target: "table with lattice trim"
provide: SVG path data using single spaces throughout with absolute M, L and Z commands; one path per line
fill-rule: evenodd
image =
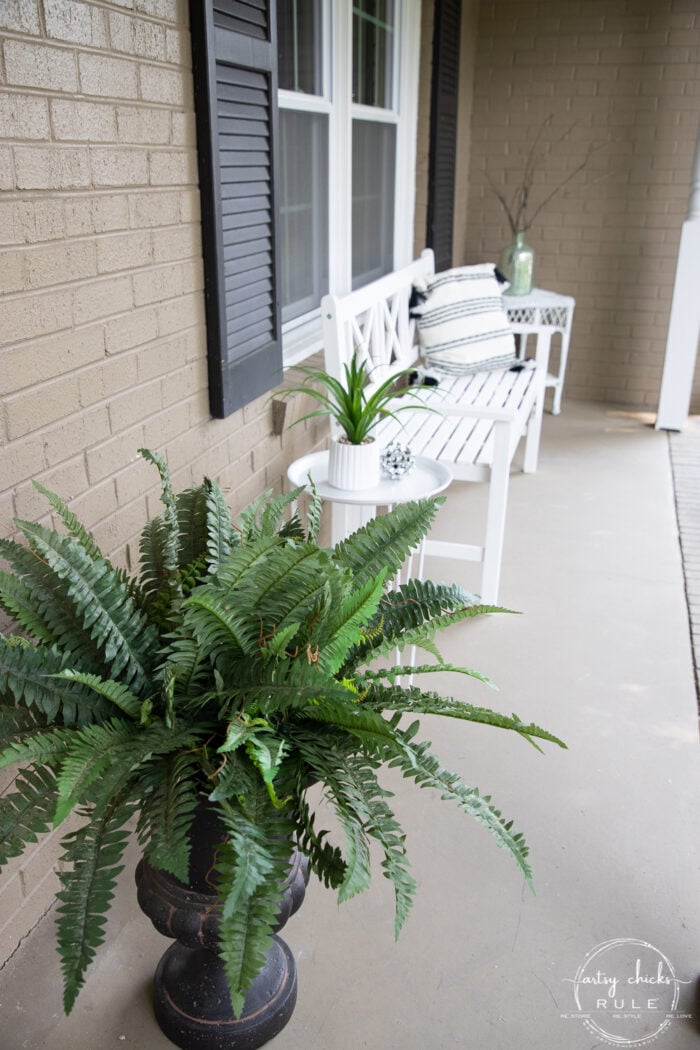
M 563 388 L 567 363 L 571 330 L 575 305 L 575 298 L 543 289 L 533 289 L 529 294 L 520 296 L 504 296 L 504 301 L 509 319 L 514 324 L 548 328 L 561 336 L 558 370 L 554 371 L 551 357 L 546 386 L 553 388 L 552 414 L 560 414 Z M 518 335 L 520 358 L 525 356 L 528 336 L 526 332 Z

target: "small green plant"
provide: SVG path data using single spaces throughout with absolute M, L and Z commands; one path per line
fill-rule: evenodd
M 294 393 L 305 393 L 315 399 L 322 407 L 303 416 L 293 424 L 314 417 L 329 416 L 337 422 L 349 443 L 357 445 L 364 443 L 384 418 L 396 418 L 396 413 L 408 409 L 434 410 L 416 401 L 418 389 L 410 386 L 397 388 L 398 375 L 391 376 L 367 393 L 370 377 L 365 360 L 359 362 L 354 355 L 349 364 L 344 364 L 344 383 L 322 369 L 299 367 L 298 371 L 307 377 L 302 385 L 285 390 L 282 396 Z M 391 404 L 398 399 L 410 397 L 410 404 L 402 405 Z
M 219 945 L 237 1014 L 270 944 L 294 837 L 318 877 L 344 901 L 369 886 L 371 842 L 379 846 L 384 874 L 395 886 L 397 934 L 408 913 L 414 891 L 402 832 L 377 775 L 382 765 L 396 768 L 419 786 L 431 787 L 483 824 L 531 880 L 526 844 L 488 799 L 443 768 L 426 743 L 418 743 L 419 715 L 434 714 L 511 730 L 528 740 L 560 741 L 536 725 L 399 681 L 401 675 L 453 671 L 479 679 L 478 672 L 441 663 L 433 638 L 439 629 L 492 610 L 458 587 L 414 580 L 393 592 L 384 586 L 429 528 L 439 500 L 408 504 L 374 520 L 331 550 L 317 545 L 321 504 L 313 497 L 306 526 L 286 513 L 302 490 L 256 502 L 232 524 L 223 494 L 212 481 L 175 495 L 162 456 L 142 451 L 160 472 L 164 512 L 143 527 L 139 578 L 114 567 L 60 498 L 39 486 L 63 524 L 65 533 L 25 521 L 15 521 L 24 542 L 0 539 L 0 554 L 13 571 L 0 571 L 0 605 L 17 621 L 19 633 L 0 639 L 0 768 L 20 765 L 13 789 L 0 799 L 0 865 L 75 811 L 82 824 L 64 836 L 57 926 L 66 1012 L 71 1010 L 103 932 L 132 816 L 146 860 L 187 883 L 191 829 L 199 802 L 210 800 L 226 832 L 217 852 L 216 877 L 221 909 Z M 370 663 L 412 644 L 426 648 L 438 661 L 409 669 L 400 665 L 370 669 Z M 309 796 L 309 784 L 316 783 L 338 818 L 345 843 L 332 845 Z

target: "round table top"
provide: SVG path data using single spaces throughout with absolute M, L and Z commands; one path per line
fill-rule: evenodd
M 427 457 L 415 456 L 413 469 L 397 481 L 385 477 L 378 486 L 359 490 L 346 490 L 330 485 L 328 477 L 329 451 L 322 451 L 308 454 L 299 458 L 290 465 L 287 472 L 288 479 L 295 486 L 308 485 L 308 475 L 310 474 L 321 499 L 355 505 L 373 505 L 382 506 L 407 502 L 432 497 L 447 488 L 452 480 L 452 474 L 447 466 Z

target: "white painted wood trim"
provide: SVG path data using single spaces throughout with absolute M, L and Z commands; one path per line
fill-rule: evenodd
M 323 96 L 313 96 L 287 91 L 277 93 L 280 108 L 327 114 L 329 123 L 329 179 L 328 194 L 329 216 L 329 293 L 341 296 L 352 288 L 352 118 L 393 123 L 397 126 L 395 191 L 394 198 L 394 269 L 400 269 L 412 261 L 414 222 L 421 0 L 401 0 L 397 5 L 396 43 L 393 105 L 391 111 L 353 104 L 351 99 L 352 55 L 348 41 L 352 41 L 352 3 L 348 0 L 334 3 L 324 0 L 324 53 Z M 312 314 L 296 322 L 310 322 L 308 347 L 304 345 L 304 328 L 294 333 L 295 322 L 291 322 L 283 328 L 285 366 L 299 361 L 317 349 Z
M 688 218 L 683 224 L 678 257 L 656 424 L 656 429 L 681 431 L 687 420 L 689 410 L 700 335 L 700 298 L 697 287 L 700 270 L 700 135 L 699 131 L 694 160 Z
M 352 183 L 352 109 L 350 87 L 352 80 L 352 54 L 348 41 L 352 41 L 352 4 L 346 2 L 332 4 L 332 41 L 331 91 L 333 103 L 329 133 L 329 293 L 341 294 L 351 289 L 351 232 L 352 216 L 350 207 Z
M 399 93 L 398 102 L 400 117 L 397 134 L 397 173 L 394 221 L 394 269 L 400 269 L 410 263 L 413 258 L 415 205 L 418 107 L 420 56 L 421 0 L 404 0 L 400 10 L 401 26 Z

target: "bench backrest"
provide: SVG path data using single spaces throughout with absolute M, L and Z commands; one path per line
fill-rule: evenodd
M 361 361 L 366 361 L 373 384 L 378 383 L 409 368 L 417 360 L 419 353 L 415 338 L 415 323 L 409 316 L 409 301 L 414 280 L 434 273 L 434 256 L 432 250 L 425 249 L 420 258 L 402 269 L 389 274 L 343 297 L 328 295 L 322 299 L 321 307 L 326 371 L 338 379 L 343 379 L 343 365 L 349 362 L 353 354 Z

